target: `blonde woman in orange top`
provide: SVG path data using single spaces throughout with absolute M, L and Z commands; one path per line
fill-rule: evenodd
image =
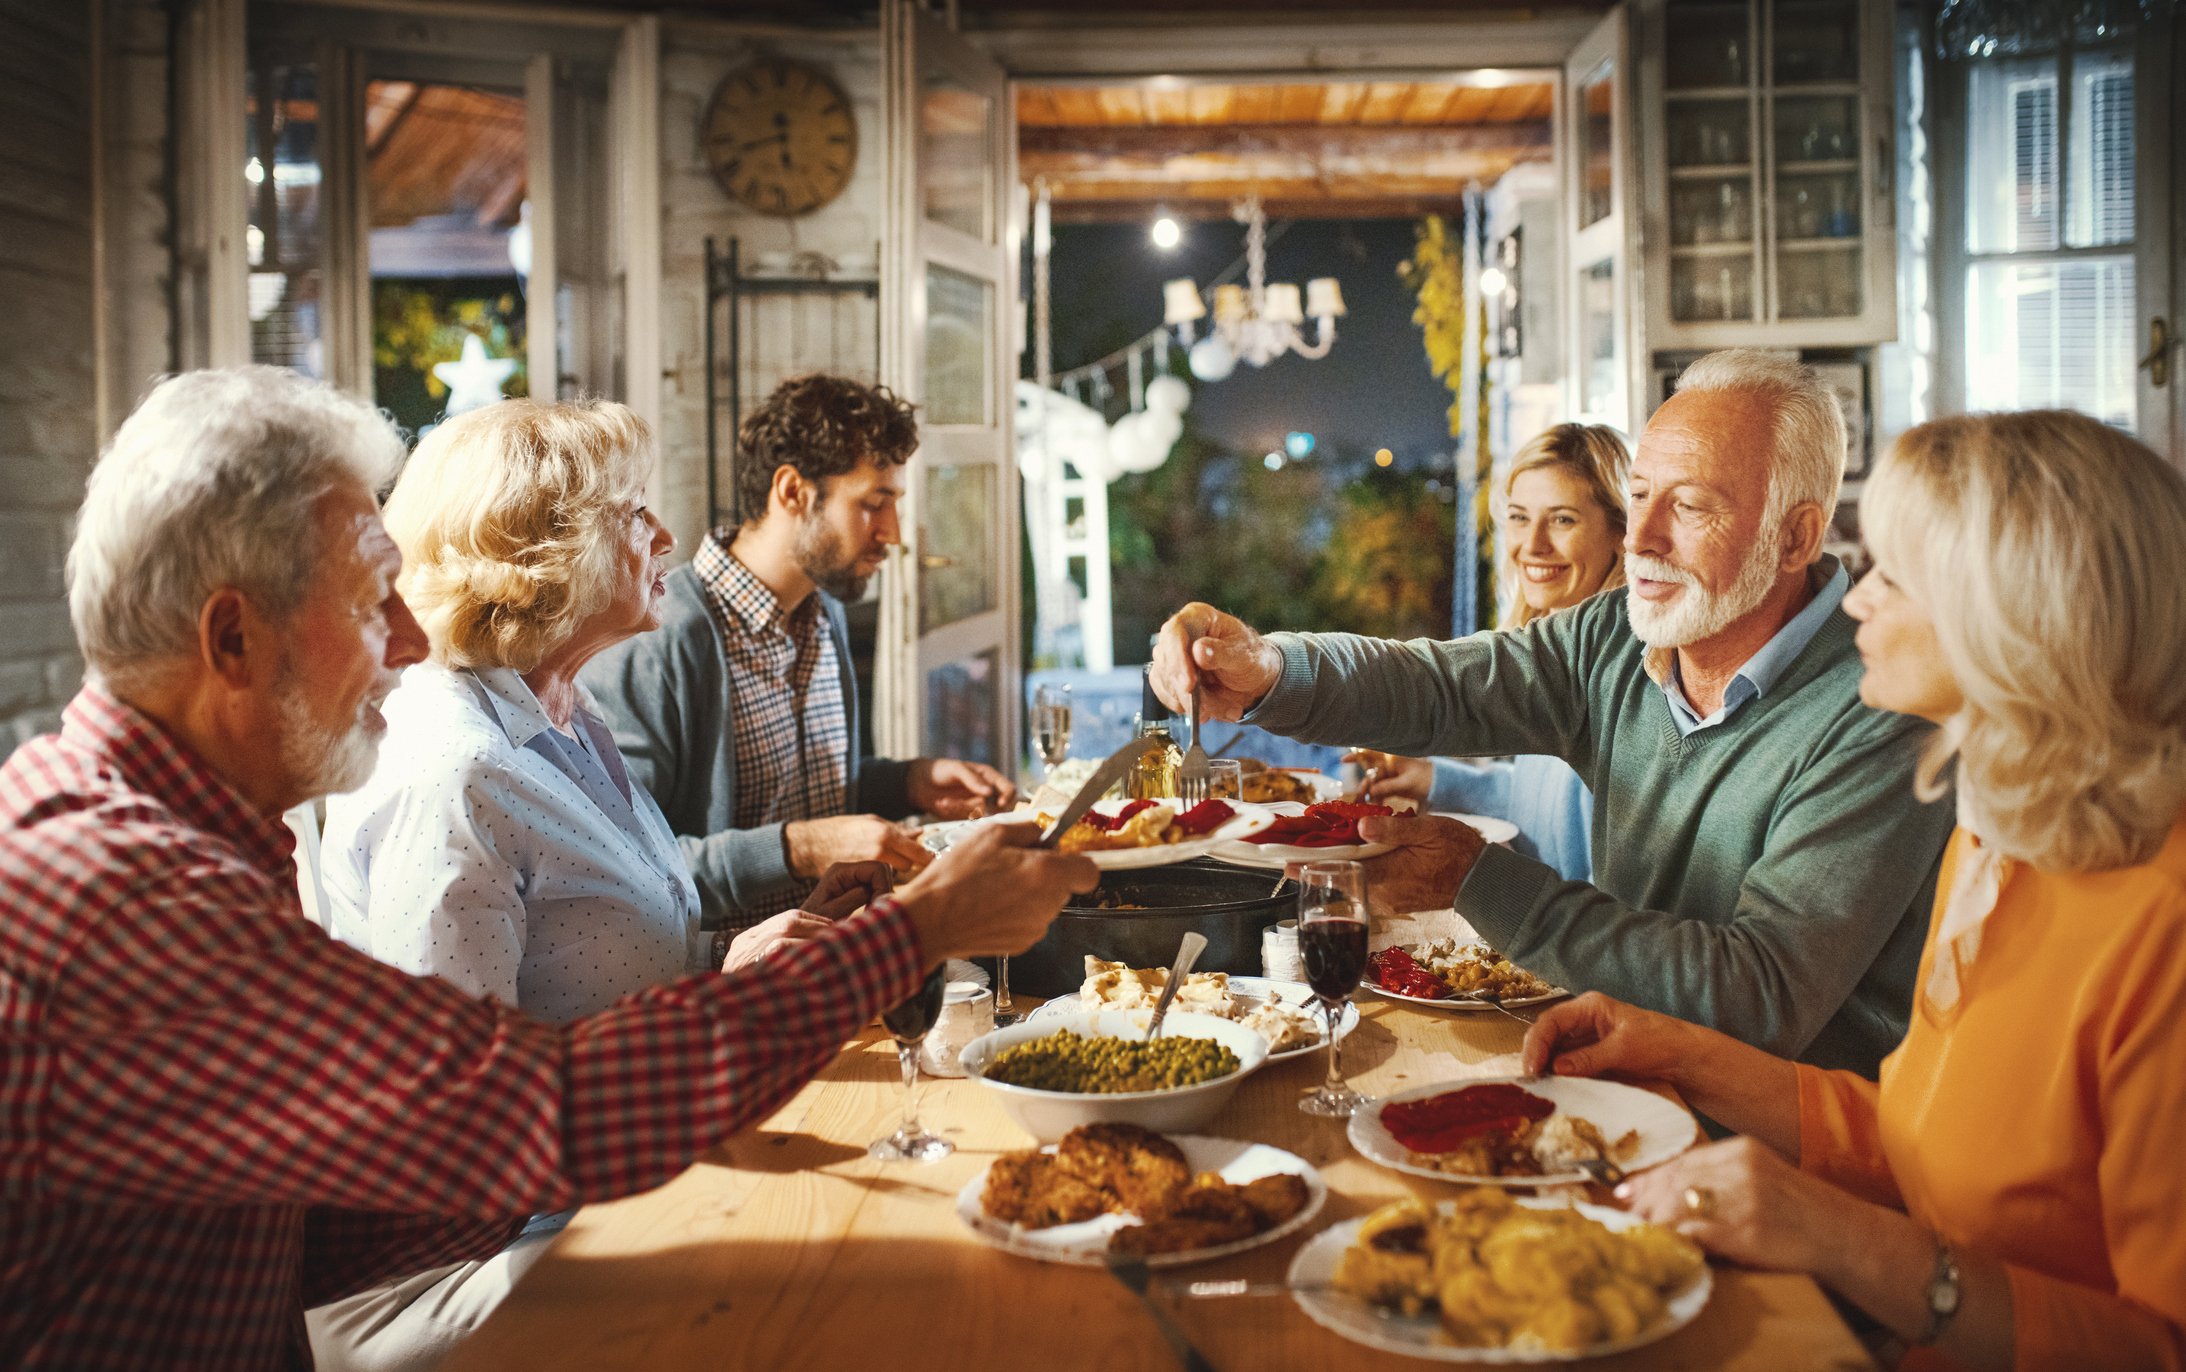
M 1848 598 L 1866 671 L 1863 700 L 1943 725 L 1920 777 L 1940 798 L 1943 770 L 1955 761 L 1960 828 L 1946 856 L 1908 1034 L 1873 1081 L 1781 1060 L 1714 1032 L 1591 994 L 1544 1014 L 1526 1038 L 1528 1070 L 1667 1079 L 1699 1110 L 1745 1136 L 1696 1149 L 1619 1187 L 1630 1207 L 1741 1263 L 1810 1273 L 1909 1345 L 1908 1367 L 2186 1368 L 2186 933 L 2186 620 L 2178 600 L 2186 559 L 2186 480 L 2147 448 L 2081 415 L 2046 412 L 1939 420 L 1906 433 L 1883 463 L 1864 497 L 1875 569 Z

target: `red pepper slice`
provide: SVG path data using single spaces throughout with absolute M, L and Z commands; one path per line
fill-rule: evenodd
M 1187 835 L 1200 836 L 1208 833 L 1226 823 L 1235 816 L 1236 810 L 1226 802 L 1218 799 L 1210 799 L 1198 803 L 1175 817 L 1174 826 Z
M 1554 1103 L 1510 1083 L 1487 1083 L 1412 1101 L 1392 1103 L 1381 1110 L 1382 1124 L 1401 1145 L 1417 1153 L 1450 1152 L 1468 1139 L 1491 1133 L 1512 1131 L 1527 1122 L 1543 1119 L 1556 1111 Z
M 1112 816 L 1105 816 L 1096 810 L 1089 810 L 1080 822 L 1105 832 L 1112 832 L 1120 828 L 1132 818 L 1145 810 L 1152 808 L 1155 802 L 1144 799 L 1137 799 L 1128 802 Z
M 1372 954 L 1369 959 L 1369 971 L 1372 982 L 1384 989 L 1419 999 L 1438 1000 L 1452 997 L 1448 986 L 1401 947 L 1391 947 Z
M 1302 815 L 1281 817 L 1272 825 L 1246 841 L 1261 844 L 1272 843 L 1303 847 L 1325 847 L 1344 846 L 1359 843 L 1358 822 L 1365 817 L 1394 814 L 1392 807 L 1368 803 L 1332 801 L 1313 804 Z

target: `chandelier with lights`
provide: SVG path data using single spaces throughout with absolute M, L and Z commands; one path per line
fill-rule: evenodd
M 1335 320 L 1346 313 L 1338 281 L 1331 276 L 1309 280 L 1303 302 L 1296 283 L 1268 284 L 1265 279 L 1265 217 L 1256 194 L 1237 205 L 1232 215 L 1246 226 L 1246 285 L 1227 283 L 1214 286 L 1212 329 L 1195 343 L 1194 323 L 1209 315 L 1199 289 L 1191 278 L 1172 279 L 1164 285 L 1164 322 L 1189 349 L 1188 360 L 1193 374 L 1204 381 L 1219 381 L 1231 374 L 1240 359 L 1258 368 L 1289 352 L 1312 360 L 1326 356 L 1335 340 Z M 1309 315 L 1317 325 L 1314 341 L 1307 342 L 1304 323 Z

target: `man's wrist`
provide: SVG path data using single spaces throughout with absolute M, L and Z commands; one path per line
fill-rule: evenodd
M 805 880 L 815 880 L 820 873 L 805 855 L 803 839 L 807 829 L 808 821 L 786 821 L 781 826 L 781 844 L 784 865 L 793 876 Z
M 867 905 L 867 910 L 876 917 L 899 922 L 903 925 L 921 965 L 929 965 L 940 960 L 940 956 L 926 946 L 927 940 L 920 924 L 917 894 L 900 890 L 875 896 Z

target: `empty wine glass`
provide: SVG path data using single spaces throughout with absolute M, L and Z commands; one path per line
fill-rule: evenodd
M 1066 684 L 1044 684 L 1035 689 L 1031 725 L 1034 743 L 1050 773 L 1067 759 L 1072 720 L 1070 687 Z
M 1304 863 L 1299 872 L 1299 949 L 1309 987 L 1314 991 L 1327 1023 L 1329 1066 L 1325 1082 L 1299 1102 L 1300 1111 L 1318 1116 L 1347 1118 L 1371 1099 L 1347 1087 L 1341 1073 L 1338 1029 L 1346 1003 L 1360 980 L 1368 958 L 1370 925 L 1364 869 L 1357 861 L 1329 860 Z
M 896 1041 L 905 1089 L 903 1123 L 893 1134 L 869 1145 L 868 1157 L 889 1161 L 935 1162 L 952 1154 L 955 1146 L 945 1138 L 926 1133 L 917 1119 L 916 1106 L 919 1081 L 919 1044 L 939 1018 L 945 1001 L 945 964 L 934 968 L 912 995 L 883 1013 L 882 1021 Z

